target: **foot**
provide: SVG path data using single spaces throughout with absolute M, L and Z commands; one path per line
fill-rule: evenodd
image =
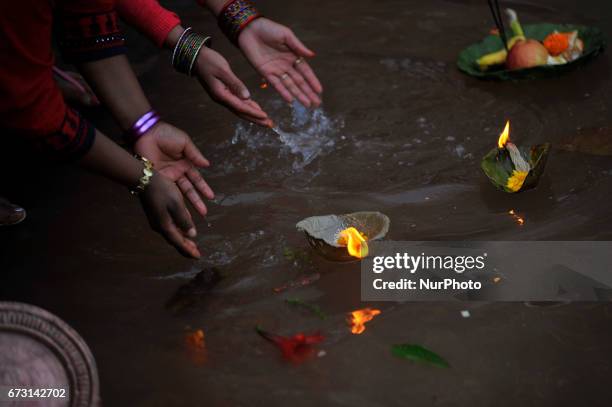
M 26 211 L 22 208 L 18 206 L 12 204 L 5 199 L 0 197 L 0 226 L 5 226 L 17 224 L 21 222 L 25 219 L 26 215 Z
M 90 107 L 97 106 L 101 104 L 93 91 L 82 76 L 75 72 L 71 72 L 63 71 L 56 67 L 54 67 L 54 78 L 58 86 L 66 101 L 75 103 Z

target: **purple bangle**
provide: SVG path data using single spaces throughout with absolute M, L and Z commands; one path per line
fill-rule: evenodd
M 133 144 L 149 130 L 156 124 L 160 121 L 160 117 L 155 110 L 150 110 L 143 115 L 126 131 L 125 136 L 126 139 L 129 144 Z

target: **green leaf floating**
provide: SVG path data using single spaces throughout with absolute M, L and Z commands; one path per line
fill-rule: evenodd
M 499 69 L 492 68 L 491 70 L 483 71 L 479 69 L 476 61 L 482 56 L 502 49 L 503 45 L 499 36 L 489 35 L 481 42 L 470 46 L 463 50 L 459 55 L 457 63 L 459 69 L 468 75 L 484 79 L 508 80 L 525 79 L 531 79 L 551 76 L 563 73 L 571 70 L 602 52 L 606 45 L 604 35 L 598 28 L 578 25 L 569 25 L 542 23 L 523 26 L 526 37 L 542 41 L 549 34 L 556 30 L 560 32 L 566 32 L 578 30 L 579 36 L 584 42 L 584 50 L 582 55 L 575 60 L 565 64 L 551 66 L 547 65 L 530 68 L 514 70 L 507 70 L 500 65 Z
M 509 154 L 505 149 L 501 150 L 496 147 L 491 150 L 484 157 L 481 162 L 481 167 L 489 179 L 497 188 L 510 193 L 520 192 L 532 188 L 536 186 L 544 170 L 547 159 L 550 149 L 550 143 L 545 143 L 528 148 L 518 147 L 521 154 L 529 164 L 531 169 L 518 189 L 512 187 L 512 178 L 515 173 L 515 168 Z
M 301 307 L 309 311 L 317 316 L 322 320 L 325 320 L 327 317 L 325 313 L 321 310 L 319 306 L 305 302 L 299 299 L 295 298 L 289 298 L 285 300 L 287 304 L 294 306 Z
M 418 362 L 425 362 L 440 367 L 448 368 L 450 366 L 447 361 L 435 353 L 419 345 L 413 344 L 397 344 L 392 346 L 391 351 L 394 356 Z

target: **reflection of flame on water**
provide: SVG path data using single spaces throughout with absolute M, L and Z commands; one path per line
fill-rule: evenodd
M 508 214 L 512 216 L 512 217 L 519 226 L 523 226 L 525 222 L 524 218 L 516 213 L 514 209 L 512 209 L 508 211 Z
M 185 333 L 185 342 L 187 350 L 191 360 L 197 365 L 201 365 L 205 363 L 207 358 L 206 351 L 205 341 L 205 337 L 204 333 L 202 329 L 197 330 L 192 332 Z
M 500 149 L 504 148 L 509 139 L 510 131 L 510 121 L 508 120 L 503 131 L 500 135 L 498 141 L 498 146 Z
M 260 85 L 260 88 L 263 89 L 267 89 L 268 87 L 268 81 L 267 83 L 266 79 L 262 78 Z
M 364 234 L 360 232 L 354 227 L 349 227 L 339 233 L 337 241 L 338 245 L 346 246 L 349 253 L 352 256 L 360 259 L 366 257 L 368 254 L 367 238 Z
M 362 334 L 365 330 L 365 323 L 371 321 L 376 315 L 380 315 L 381 311 L 377 309 L 366 308 L 354 311 L 349 314 L 347 320 L 353 334 Z

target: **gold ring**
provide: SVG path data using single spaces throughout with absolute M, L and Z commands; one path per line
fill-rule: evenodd
M 300 57 L 296 59 L 293 65 L 296 66 L 304 62 L 304 58 Z
M 287 80 L 285 79 L 289 78 L 289 74 L 288 73 L 284 73 L 281 77 L 282 80 Z

